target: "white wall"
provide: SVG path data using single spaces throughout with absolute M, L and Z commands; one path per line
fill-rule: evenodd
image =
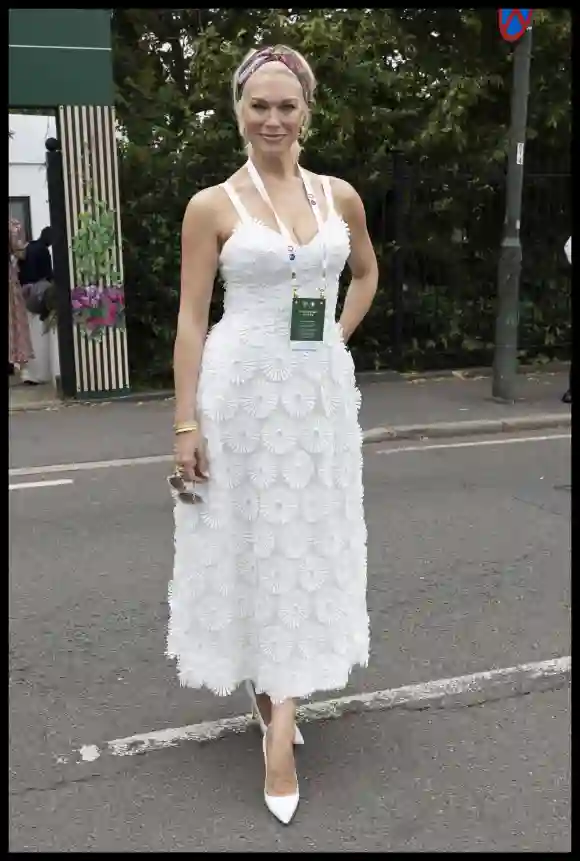
M 32 234 L 35 239 L 42 229 L 50 223 L 45 163 L 45 142 L 48 137 L 56 137 L 56 122 L 54 117 L 19 115 L 9 114 L 9 126 L 12 136 L 9 140 L 9 196 L 25 196 L 30 198 L 31 210 Z
M 55 117 L 9 114 L 9 128 L 12 136 L 9 140 L 9 197 L 30 197 L 31 226 L 33 238 L 37 238 L 43 228 L 50 224 L 45 158 L 46 153 L 45 142 L 48 137 L 56 137 L 56 122 Z M 50 345 L 45 344 L 37 318 L 32 318 L 31 323 L 31 332 L 33 340 L 33 346 L 39 367 L 40 376 L 50 376 L 54 382 L 55 378 L 60 375 L 56 332 L 51 332 L 49 337 Z

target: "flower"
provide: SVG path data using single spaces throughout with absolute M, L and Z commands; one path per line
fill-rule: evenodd
M 275 382 L 279 382 L 288 380 L 292 373 L 292 369 L 287 357 L 282 354 L 271 353 L 263 358 L 262 363 L 262 367 L 264 375 L 267 379 Z
M 336 530 L 332 523 L 327 522 L 321 532 L 318 532 L 314 539 L 315 544 L 317 549 L 324 558 L 336 558 L 340 553 L 344 545 L 346 538 L 342 532 Z
M 328 578 L 329 572 L 329 567 L 327 562 L 323 558 L 312 553 L 308 553 L 300 564 L 300 585 L 308 592 L 314 592 L 318 590 Z
M 304 448 L 311 453 L 319 453 L 329 450 L 332 444 L 333 438 L 333 433 L 332 426 L 326 418 L 319 417 L 312 422 L 307 422 L 300 428 L 300 439 Z
M 260 439 L 260 425 L 258 421 L 250 416 L 239 412 L 231 421 L 225 424 L 222 432 L 224 440 L 231 450 L 237 453 L 242 453 L 247 454 L 253 452 L 258 447 Z
M 224 392 L 214 384 L 205 386 L 200 391 L 200 402 L 203 412 L 216 422 L 221 423 L 231 422 L 238 408 L 238 401 L 236 397 L 232 396 L 232 392 Z
M 286 630 L 279 625 L 267 625 L 259 632 L 259 649 L 265 656 L 278 663 L 283 663 L 288 660 L 292 652 L 294 645 L 294 635 L 288 630 Z
M 312 459 L 309 454 L 301 450 L 289 453 L 284 459 L 282 469 L 282 473 L 289 486 L 294 489 L 303 489 L 308 485 L 314 472 L 314 465 Z
M 327 589 L 318 591 L 314 598 L 316 618 L 323 624 L 332 625 L 336 625 L 340 624 L 347 614 L 342 594 L 338 589 Z
M 218 565 L 222 557 L 223 549 L 223 545 L 220 532 L 214 530 L 210 531 L 204 529 L 203 538 L 198 533 L 196 543 L 190 547 L 188 554 L 187 563 L 190 567 L 198 566 L 204 568 L 210 568 Z M 188 509 L 192 509 L 198 506 L 187 506 Z
M 331 417 L 335 416 L 344 406 L 344 396 L 341 390 L 334 386 L 329 386 L 326 380 L 321 389 L 321 398 L 324 410 L 326 416 Z
M 329 362 L 326 350 L 320 349 L 313 352 L 295 352 L 297 368 L 307 377 L 315 382 L 323 381 L 327 378 L 329 370 Z
M 236 385 L 240 385 L 250 380 L 256 372 L 257 366 L 256 361 L 242 354 L 230 356 L 228 363 L 228 374 L 231 381 Z
M 85 286 L 76 286 L 71 292 L 71 304 L 74 322 L 80 326 L 89 338 L 96 339 L 101 337 L 104 328 L 125 328 L 125 311 L 124 292 L 121 285 L 101 286 L 94 284 L 89 284 Z
M 255 489 L 247 484 L 243 488 L 237 490 L 234 497 L 234 503 L 241 517 L 249 521 L 253 521 L 257 518 L 260 508 L 260 501 L 257 493 Z
M 253 417 L 264 419 L 276 408 L 279 397 L 279 386 L 275 383 L 262 379 L 253 382 L 251 390 L 251 394 L 241 397 L 241 405 L 246 412 Z
M 289 417 L 276 415 L 267 420 L 263 426 L 261 435 L 264 446 L 271 452 L 278 455 L 285 454 L 291 450 L 296 443 L 297 435 L 296 425 Z
M 311 604 L 309 596 L 302 591 L 297 590 L 293 590 L 285 593 L 278 598 L 278 615 L 285 626 L 292 629 L 298 628 L 309 616 Z
M 277 458 L 267 451 L 261 451 L 252 455 L 248 462 L 248 472 L 251 482 L 260 489 L 264 489 L 271 486 L 276 479 L 278 471 L 278 462 Z
M 208 493 L 207 502 L 203 502 L 200 506 L 200 517 L 204 524 L 213 530 L 221 530 L 228 526 L 229 514 L 227 501 L 228 497 L 226 491 L 214 489 L 213 492 Z
M 281 595 L 291 590 L 296 586 L 297 578 L 297 567 L 295 562 L 279 556 L 275 556 L 270 559 L 263 561 L 259 563 L 259 582 L 262 587 L 274 595 Z
M 260 510 L 263 517 L 267 522 L 274 524 L 286 524 L 294 517 L 298 509 L 298 501 L 296 495 L 290 488 L 275 486 L 264 491 L 261 497 Z
M 312 410 L 316 402 L 316 393 L 312 384 L 306 379 L 299 377 L 295 377 L 287 382 L 283 389 L 281 398 L 284 406 L 289 415 L 295 418 L 301 418 L 309 414 Z
M 219 466 L 214 464 L 212 470 L 212 478 L 215 484 L 231 490 L 239 487 L 246 475 L 246 461 L 243 456 L 238 457 L 232 455 L 219 461 Z

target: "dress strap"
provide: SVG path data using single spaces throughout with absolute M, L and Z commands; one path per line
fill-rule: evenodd
M 221 186 L 224 190 L 229 198 L 237 213 L 243 223 L 252 221 L 251 217 L 242 203 L 239 196 L 232 186 L 226 181 Z
M 328 215 L 335 213 L 334 201 L 329 176 L 322 176 L 320 177 L 324 193 L 328 208 Z

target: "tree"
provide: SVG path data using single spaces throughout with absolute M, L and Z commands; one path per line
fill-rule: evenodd
M 408 337 L 406 359 L 416 363 L 431 341 L 436 353 L 455 327 L 455 352 L 481 329 L 481 293 L 488 308 L 493 297 L 492 276 L 502 215 L 501 188 L 509 111 L 511 49 L 498 35 L 496 9 L 398 9 L 292 10 L 228 9 L 194 10 L 115 9 L 113 15 L 114 49 L 118 117 L 123 140 L 120 147 L 129 342 L 134 375 L 146 375 L 149 382 L 169 379 L 179 283 L 180 224 L 187 201 L 199 188 L 220 182 L 241 165 L 243 157 L 231 106 L 231 73 L 249 48 L 265 43 L 285 42 L 312 58 L 320 82 L 311 133 L 304 152 L 304 164 L 314 171 L 343 177 L 353 183 L 364 199 L 383 278 L 374 310 L 353 345 L 358 367 L 380 367 L 393 362 L 389 331 L 394 305 L 389 269 L 393 247 L 391 198 L 393 150 L 402 151 L 412 176 L 407 185 L 407 265 L 412 295 L 407 296 L 407 311 L 424 330 L 416 347 Z M 565 164 L 570 149 L 570 13 L 562 8 L 536 11 L 529 120 L 530 162 Z M 442 311 L 435 326 L 425 283 L 433 284 L 435 268 L 443 272 L 435 279 Z M 469 253 L 451 239 L 458 230 L 469 235 Z M 216 290 L 213 313 L 219 314 L 221 296 Z

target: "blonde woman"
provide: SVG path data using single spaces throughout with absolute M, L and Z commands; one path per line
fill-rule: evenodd
M 295 723 L 295 699 L 346 686 L 352 666 L 368 663 L 369 633 L 366 600 L 366 531 L 363 508 L 361 436 L 353 362 L 346 344 L 369 310 L 377 288 L 378 272 L 360 197 L 346 181 L 310 174 L 299 165 L 300 139 L 307 133 L 315 86 L 314 74 L 303 56 L 286 46 L 276 46 L 249 53 L 233 77 L 234 110 L 249 159 L 226 183 L 200 191 L 188 204 L 182 227 L 181 297 L 174 356 L 175 394 L 175 558 L 170 594 L 169 655 L 177 659 L 180 683 L 226 696 L 245 680 L 263 733 L 266 807 L 283 823 L 290 822 L 300 800 L 293 748 L 304 741 Z M 223 318 L 207 335 L 212 286 L 219 267 L 226 286 Z M 352 277 L 339 323 L 335 319 L 339 276 L 347 263 Z

